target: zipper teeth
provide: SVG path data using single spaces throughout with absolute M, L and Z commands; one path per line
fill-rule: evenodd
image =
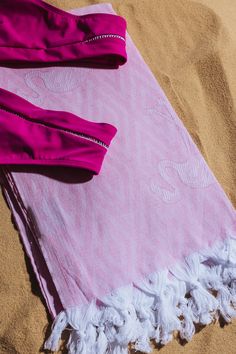
M 20 118 L 33 123 L 49 128 L 63 131 L 66 133 L 76 136 L 78 136 L 83 139 L 88 140 L 97 144 L 107 149 L 108 149 L 109 146 L 100 140 L 91 136 L 87 135 L 88 134 L 78 132 L 74 132 L 70 130 L 64 128 L 51 126 L 50 124 L 48 125 L 41 122 L 34 121 L 32 118 L 22 115 L 20 115 L 11 110 L 4 108 L 6 107 L 0 106 L 0 110 L 10 113 Z
M 115 34 L 101 34 L 103 35 L 98 35 L 84 41 L 82 42 L 85 43 L 86 43 L 101 39 L 106 38 L 117 38 L 124 41 L 125 43 L 125 38 L 119 35 Z

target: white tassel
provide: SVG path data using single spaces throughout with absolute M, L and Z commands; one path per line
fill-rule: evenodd
M 222 273 L 222 275 L 221 275 L 223 283 L 228 285 L 230 286 L 235 282 L 236 278 L 236 268 L 228 267 L 224 267 Z
M 175 287 L 168 281 L 167 271 L 163 271 L 156 274 L 152 274 L 149 279 L 138 283 L 137 285 L 140 289 L 156 298 L 152 307 L 155 312 L 155 320 L 156 330 L 154 336 L 155 339 L 163 344 L 168 343 L 172 338 L 172 334 L 174 330 L 180 330 L 180 320 L 178 319 L 177 312 L 178 312 L 176 299 L 175 294 Z
M 217 299 L 219 302 L 219 307 L 220 313 L 224 319 L 227 323 L 231 322 L 232 318 L 236 317 L 236 311 L 233 306 L 232 300 L 232 296 L 227 288 L 223 287 L 220 289 L 219 290 L 217 295 Z
M 216 299 L 218 300 L 219 312 L 222 316 L 226 322 L 230 322 L 232 318 L 236 316 L 236 312 L 232 305 L 232 301 L 233 297 L 229 290 L 228 285 L 224 285 L 223 281 L 224 277 L 223 276 L 222 266 L 221 264 L 217 266 L 202 266 L 204 267 L 204 271 L 202 273 L 201 277 L 202 277 L 201 281 L 207 289 L 213 290 L 217 291 L 217 294 Z
M 178 265 L 170 271 L 174 274 L 174 276 L 180 280 L 185 281 L 186 285 L 191 297 L 188 301 L 188 305 L 191 309 L 196 323 L 201 323 L 205 325 L 211 322 L 216 312 L 218 307 L 218 303 L 215 297 L 206 290 L 201 284 L 199 280 L 200 278 L 202 267 L 201 269 L 200 258 L 198 254 L 194 254 L 190 257 L 187 257 L 184 264 Z
M 106 336 L 104 332 L 104 327 L 102 326 L 98 328 L 98 333 L 97 342 L 96 342 L 94 354 L 102 354 L 106 353 L 106 352 L 108 345 L 108 341 Z
M 135 343 L 134 348 L 138 351 L 145 353 L 151 353 L 152 349 L 150 345 L 150 338 L 154 337 L 155 330 L 154 326 L 155 320 L 155 316 L 154 312 L 152 308 L 154 301 L 154 297 L 149 295 L 138 289 L 134 287 L 133 294 L 133 303 L 138 317 L 140 321 L 140 333 Z
M 154 303 L 154 296 L 152 296 L 146 293 L 135 287 L 134 286 L 133 293 L 133 304 L 137 314 L 140 319 L 145 320 L 149 319 L 153 324 L 154 322 L 154 314 L 152 308 L 152 307 Z
M 193 321 L 194 321 L 194 317 L 192 312 L 188 305 L 188 301 L 185 297 L 186 293 L 186 285 L 184 281 L 182 281 L 176 280 L 177 284 L 177 290 L 176 295 L 179 300 L 178 302 L 179 302 L 178 306 L 180 310 L 180 314 L 183 318 L 181 321 L 181 327 L 179 331 L 180 337 L 181 338 L 186 340 L 189 341 L 191 340 L 195 332 L 195 327 Z
M 109 351 L 107 352 L 110 354 L 129 354 L 128 349 L 128 347 L 126 346 L 122 346 L 118 344 L 113 345 L 111 346 Z
M 229 291 L 232 297 L 231 298 L 232 305 L 235 309 L 236 307 L 236 268 L 226 268 L 228 269 L 224 269 L 223 274 L 223 278 L 224 284 L 227 284 Z
M 92 348 L 93 348 L 96 342 L 96 329 L 93 325 L 92 322 L 97 315 L 98 309 L 93 301 L 89 306 L 84 306 L 79 309 L 77 308 L 71 308 L 66 311 L 69 324 L 74 329 L 71 333 L 67 347 L 69 350 L 69 354 L 86 354 Z
M 44 349 L 54 351 L 58 351 L 59 347 L 60 338 L 63 331 L 66 327 L 68 323 L 68 321 L 67 316 L 65 311 L 63 311 L 59 313 L 59 314 L 55 319 L 52 328 L 52 332 L 50 336 L 46 341 L 44 345 Z
M 183 299 L 183 300 L 179 305 L 183 315 L 182 325 L 180 329 L 180 337 L 185 340 L 190 341 L 195 333 L 195 327 L 193 321 L 194 321 L 194 317 L 191 310 L 188 306 L 188 302 L 187 299 Z
M 133 288 L 134 287 L 130 286 L 125 288 L 121 288 L 102 299 L 103 303 L 108 306 L 113 307 L 116 309 L 120 316 L 123 321 L 120 326 L 117 326 L 117 331 L 115 339 L 119 344 L 123 345 L 127 345 L 131 342 L 136 340 L 137 334 L 137 330 L 139 326 L 138 319 L 134 307 L 132 303 L 133 297 Z
M 135 350 L 140 351 L 143 353 L 152 353 L 152 349 L 150 345 L 150 338 L 153 338 L 154 334 L 154 328 L 150 320 L 147 319 L 142 322 L 141 321 L 140 327 L 141 331 L 134 345 Z
M 139 323 L 134 309 L 133 306 L 128 307 L 130 308 L 124 310 L 121 312 L 124 319 L 124 324 L 119 329 L 118 327 L 118 332 L 116 338 L 116 339 L 119 343 L 123 345 L 127 345 L 131 342 L 135 341 L 137 337 L 136 337 L 139 332 Z

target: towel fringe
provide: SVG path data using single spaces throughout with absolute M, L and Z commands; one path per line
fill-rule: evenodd
M 80 307 L 72 307 L 63 311 L 55 318 L 52 328 L 52 332 L 45 344 L 45 349 L 54 351 L 58 350 L 61 334 L 68 325 L 72 329 L 67 346 L 69 354 L 128 354 L 128 347 L 131 342 L 134 349 L 144 353 L 152 353 L 150 342 L 151 338 L 158 343 L 165 344 L 172 340 L 174 331 L 178 331 L 181 338 L 190 341 L 195 332 L 195 324 L 199 323 L 204 325 L 208 324 L 222 316 L 226 322 L 230 322 L 232 318 L 236 317 L 236 239 L 230 235 L 225 241 L 216 243 L 215 246 L 201 252 L 195 253 L 185 259 L 183 263 L 177 265 L 173 268 L 153 274 L 139 282 L 116 290 L 102 299 L 102 305 L 98 306 L 95 301 L 88 305 Z

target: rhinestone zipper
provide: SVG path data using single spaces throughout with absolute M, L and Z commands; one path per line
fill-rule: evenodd
M 125 38 L 119 35 L 115 34 L 101 34 L 103 35 L 98 35 L 88 39 L 82 42 L 82 43 L 86 43 L 101 39 L 106 38 L 117 38 L 121 40 L 125 41 Z

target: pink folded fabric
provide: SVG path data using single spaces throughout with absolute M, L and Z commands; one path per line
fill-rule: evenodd
M 100 171 L 102 163 L 110 143 L 116 132 L 116 128 L 110 124 L 104 123 L 96 123 L 82 119 L 71 113 L 60 111 L 47 110 L 38 107 L 30 103 L 24 99 L 6 90 L 0 89 L 0 165 L 37 165 L 66 166 L 86 169 L 96 174 Z
M 68 329 L 70 336 L 67 346 L 70 354 L 126 354 L 129 342 L 137 350 L 147 353 L 151 352 L 150 339 L 165 344 L 172 339 L 173 331 L 179 331 L 181 337 L 190 341 L 195 331 L 195 323 L 208 324 L 220 315 L 228 322 L 236 315 L 235 303 L 236 267 L 236 224 L 235 211 L 158 84 L 128 35 L 127 40 L 128 63 L 117 70 L 112 70 L 64 67 L 53 67 L 41 69 L 18 69 L 0 68 L 0 86 L 5 88 L 48 110 L 62 110 L 84 117 L 90 117 L 95 122 L 103 121 L 118 127 L 118 132 L 110 147 L 99 176 L 89 180 L 76 170 L 60 169 L 55 172 L 49 167 L 18 167 L 6 166 L 2 167 L 4 180 L 3 190 L 38 279 L 49 310 L 54 320 L 51 334 L 44 345 L 46 349 L 57 350 L 62 332 Z M 76 10 L 76 14 L 81 15 L 94 12 L 113 13 L 112 6 L 104 4 Z
M 0 63 L 9 65 L 24 64 L 26 67 L 33 64 L 43 65 L 53 63 L 69 63 L 99 66 L 106 67 L 118 67 L 126 62 L 125 41 L 126 22 L 122 17 L 111 14 L 97 14 L 95 13 L 83 16 L 78 16 L 70 14 L 40 0 L 1 0 L 0 5 Z

